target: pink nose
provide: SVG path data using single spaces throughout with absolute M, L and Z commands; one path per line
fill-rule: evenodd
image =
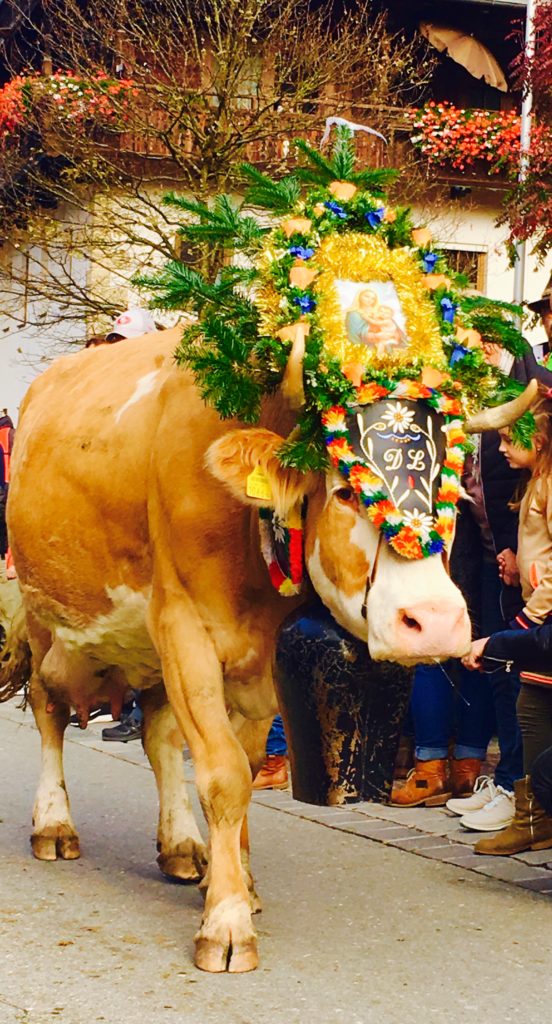
M 454 602 L 444 600 L 440 602 L 421 602 L 398 610 L 397 638 L 402 649 L 410 656 L 418 656 L 421 660 L 425 659 L 450 657 L 463 655 L 468 647 L 470 636 L 470 627 L 466 609 Z

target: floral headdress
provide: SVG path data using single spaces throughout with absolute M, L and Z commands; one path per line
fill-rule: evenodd
M 513 384 L 485 361 L 481 340 L 497 343 L 518 358 L 527 348 L 513 320 L 522 310 L 466 291 L 467 279 L 452 271 L 426 228 L 414 226 L 408 208 L 388 204 L 384 190 L 397 174 L 390 169 L 357 169 L 351 131 L 339 126 L 329 159 L 300 139 L 296 145 L 305 162 L 292 174 L 275 181 L 248 164 L 242 167 L 249 184 L 240 207 L 224 194 L 209 205 L 170 195 L 164 201 L 183 210 L 188 220 L 181 233 L 187 242 L 223 253 L 214 283 L 181 263 L 171 262 L 159 277 L 138 279 L 157 293 L 153 306 L 194 309 L 198 322 L 185 330 L 175 358 L 193 370 L 202 395 L 223 416 L 254 423 L 259 417 L 263 397 L 281 386 L 297 410 L 297 426 L 278 452 L 282 464 L 304 471 L 325 468 L 329 461 L 344 475 L 389 543 L 405 557 L 422 558 L 442 550 L 451 539 L 466 444 L 462 424 L 465 417 L 480 407 L 502 401 Z M 407 492 L 371 460 L 371 446 L 377 437 L 388 437 L 393 445 L 421 442 L 431 463 L 430 480 L 407 474 Z M 405 417 L 414 402 L 442 418 L 425 426 L 406 417 L 414 432 L 395 430 L 397 407 Z M 373 404 L 375 417 L 363 432 L 364 446 L 352 443 L 351 428 Z M 519 440 L 527 442 L 528 421 L 518 421 Z M 432 457 L 439 433 L 444 451 Z M 388 461 L 407 463 L 396 454 L 389 454 Z M 266 210 L 271 214 L 271 226 L 266 226 Z

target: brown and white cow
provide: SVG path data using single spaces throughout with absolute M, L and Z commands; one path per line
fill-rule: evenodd
M 270 479 L 275 507 L 281 515 L 308 494 L 305 534 L 306 559 L 312 584 L 337 620 L 355 635 L 366 640 L 374 657 L 405 663 L 462 655 L 469 645 L 470 626 L 463 598 L 448 577 L 440 557 L 408 562 L 381 545 L 377 573 L 367 597 L 367 619 L 361 612 L 379 538 L 341 478 L 332 473 L 304 475 L 282 468 L 275 455 L 283 437 L 265 426 L 252 429 L 221 421 L 201 400 L 189 374 L 173 365 L 177 329 L 61 358 L 32 385 L 23 405 L 15 446 L 8 514 L 10 538 L 24 603 L 33 662 L 30 699 L 42 740 L 42 770 L 34 809 L 32 847 L 37 859 L 78 858 L 79 842 L 66 793 L 62 760 L 63 736 L 73 705 L 85 724 L 89 708 L 101 700 L 112 700 L 116 712 L 128 684 L 143 691 L 144 745 L 156 776 L 160 801 L 158 843 L 160 868 L 167 874 L 194 881 L 204 873 L 206 853 L 184 789 L 181 752 L 184 735 L 195 761 L 197 785 L 210 834 L 205 910 L 196 942 L 196 965 L 208 971 L 247 971 L 257 965 L 256 939 L 250 916 L 255 897 L 248 862 L 246 817 L 253 774 L 263 757 L 266 737 L 275 708 L 272 663 L 277 628 L 293 606 L 272 588 L 260 551 L 256 507 L 267 502 L 246 498 L 246 478 L 258 464 Z

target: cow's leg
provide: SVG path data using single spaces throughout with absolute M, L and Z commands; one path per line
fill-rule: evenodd
M 77 859 L 80 855 L 79 838 L 71 816 L 63 769 L 63 737 L 70 715 L 70 707 L 66 704 L 59 704 L 49 707 L 48 696 L 38 673 L 35 669 L 31 677 L 29 697 L 34 716 L 41 738 L 41 773 L 33 810 L 33 831 L 31 837 L 32 852 L 38 860 L 55 860 L 58 856 L 64 859 Z
M 162 872 L 169 877 L 188 882 L 197 882 L 204 876 L 207 864 L 207 852 L 194 818 L 184 778 L 183 763 L 183 736 L 162 688 L 142 692 L 141 701 L 144 717 L 143 745 L 156 778 L 159 797 L 159 820 L 157 840 L 158 857 L 157 862 Z
M 271 718 L 259 721 L 248 720 L 238 712 L 231 712 L 230 719 L 234 732 L 247 755 L 253 778 L 265 760 L 267 738 L 273 719 Z M 240 853 L 245 880 L 250 896 L 252 914 L 262 911 L 262 903 L 256 891 L 250 864 L 250 852 L 248 822 L 246 815 L 243 822 L 240 837 Z
M 224 702 L 222 673 L 214 647 L 191 601 L 181 588 L 169 586 L 162 592 L 154 594 L 150 625 L 157 648 L 160 653 L 167 692 L 180 727 L 186 738 L 195 763 L 197 787 L 210 832 L 210 861 L 209 884 L 201 927 L 196 937 L 195 963 L 199 968 L 212 972 L 241 972 L 254 969 L 258 963 L 255 933 L 252 924 L 249 896 L 243 875 L 240 853 L 240 834 L 251 794 L 251 773 L 246 756 L 231 728 Z

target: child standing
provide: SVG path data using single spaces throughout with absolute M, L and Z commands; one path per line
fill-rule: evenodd
M 520 507 L 517 561 L 524 603 L 523 609 L 509 625 L 514 629 L 529 629 L 544 622 L 552 616 L 552 391 L 541 386 L 539 392 L 540 399 L 535 415 L 537 428 L 530 449 L 518 447 L 512 442 L 510 430 L 500 430 L 500 450 L 512 468 L 524 470 L 529 477 Z M 524 777 L 515 783 L 515 816 L 510 826 L 503 832 L 491 838 L 479 841 L 475 846 L 475 852 L 490 855 L 509 855 L 528 849 L 544 849 L 552 846 L 552 821 L 535 800 L 529 777 L 535 758 L 552 744 L 552 663 L 549 675 L 532 672 L 522 672 L 520 693 L 517 704 L 518 718 L 523 740 Z M 465 664 L 471 668 L 480 667 L 481 659 L 489 637 L 474 643 Z

